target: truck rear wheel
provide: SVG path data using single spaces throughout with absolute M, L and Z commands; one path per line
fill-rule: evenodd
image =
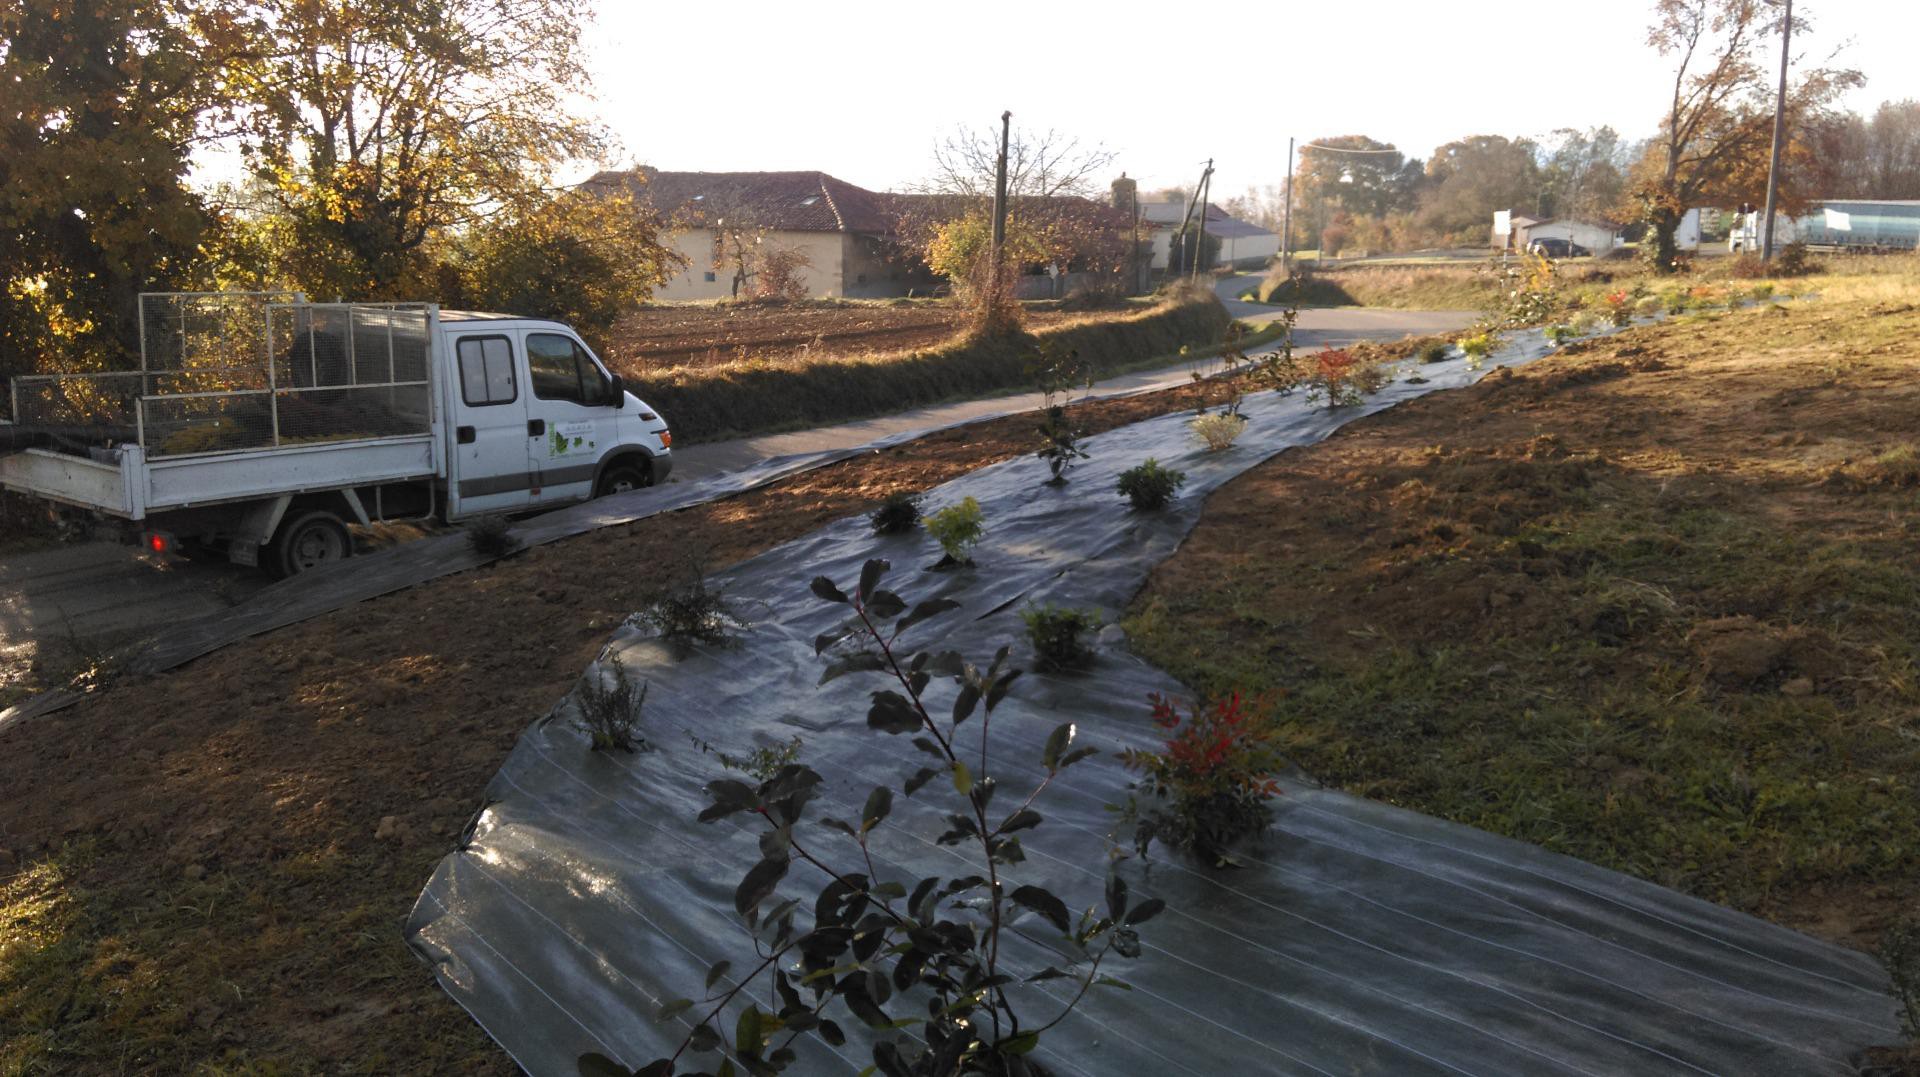
M 343 521 L 331 512 L 316 510 L 294 516 L 282 523 L 266 551 L 263 566 L 274 576 L 284 578 L 352 556 L 353 549 L 350 535 Z

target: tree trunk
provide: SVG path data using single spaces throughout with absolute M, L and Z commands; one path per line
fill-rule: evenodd
M 1656 206 L 1649 211 L 1645 219 L 1648 228 L 1643 255 L 1656 271 L 1663 273 L 1672 273 L 1678 269 L 1678 249 L 1676 236 L 1683 214 L 1670 206 Z

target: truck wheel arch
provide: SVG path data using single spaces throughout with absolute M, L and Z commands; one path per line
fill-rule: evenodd
M 648 485 L 652 484 L 654 474 L 653 455 L 643 447 L 629 445 L 617 447 L 604 456 L 596 466 L 592 486 L 594 497 L 603 494 L 602 484 L 609 472 L 621 467 L 631 467 L 640 471 Z

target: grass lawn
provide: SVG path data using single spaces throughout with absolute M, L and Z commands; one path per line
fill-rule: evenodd
M 1542 845 L 1857 946 L 1871 946 L 1898 917 L 1920 911 L 1920 422 L 1920 311 L 1912 280 L 1826 280 L 1827 302 L 1702 314 L 1639 330 L 1360 422 L 1319 446 L 1287 453 L 1212 496 L 1198 531 L 1138 596 L 1126 624 L 1138 650 L 1203 693 L 1264 692 L 1290 724 L 1294 757 L 1309 774 L 1349 790 Z

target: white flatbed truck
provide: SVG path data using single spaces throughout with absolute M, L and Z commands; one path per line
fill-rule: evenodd
M 158 550 L 199 550 L 286 576 L 353 554 L 347 523 L 427 517 L 449 522 L 485 515 L 521 513 L 663 481 L 673 464 L 669 425 L 604 367 L 575 332 L 554 321 L 440 310 L 431 304 L 315 304 L 285 293 L 154 293 L 141 297 L 142 370 L 22 376 L 12 383 L 12 421 L 0 424 L 0 487 L 47 501 Z

